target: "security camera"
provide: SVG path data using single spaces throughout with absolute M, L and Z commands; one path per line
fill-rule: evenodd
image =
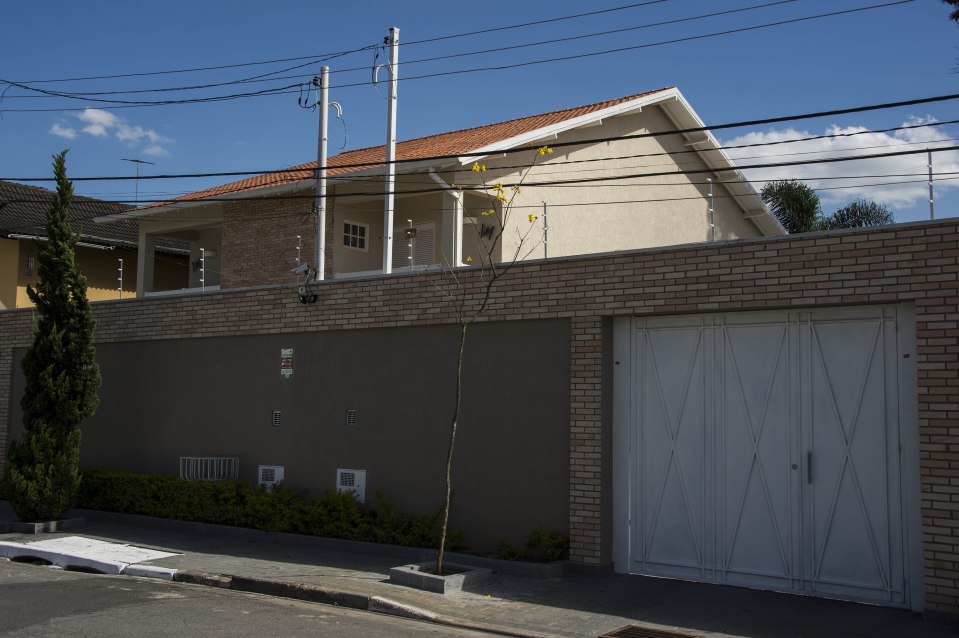
M 309 272 L 310 268 L 310 264 L 305 262 L 300 264 L 291 270 L 291 273 L 298 275 L 304 274 Z

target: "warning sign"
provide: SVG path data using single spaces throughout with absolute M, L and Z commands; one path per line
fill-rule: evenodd
M 293 375 L 293 358 L 294 352 L 293 348 L 285 348 L 281 350 L 281 363 L 280 372 L 282 377 L 289 378 Z

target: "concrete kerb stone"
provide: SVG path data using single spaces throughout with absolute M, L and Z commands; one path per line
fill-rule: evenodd
M 137 564 L 130 564 L 122 570 L 121 574 L 130 576 L 173 581 L 179 570 L 175 569 L 158 566 Z
M 185 571 L 180 571 L 173 575 L 173 582 L 208 586 L 342 607 L 434 623 L 440 625 L 518 638 L 547 638 L 547 634 L 532 632 L 516 631 L 491 624 L 474 623 L 446 617 L 420 608 L 381 597 L 352 593 L 315 585 L 259 578 Z

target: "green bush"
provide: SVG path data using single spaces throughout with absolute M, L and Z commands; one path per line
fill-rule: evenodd
M 548 532 L 540 525 L 536 525 L 526 540 L 525 547 L 521 549 L 505 541 L 500 541 L 498 545 L 497 557 L 504 560 L 551 561 L 568 559 L 569 551 L 569 543 L 568 536 L 555 532 Z
M 273 532 L 288 532 L 334 538 L 430 548 L 439 547 L 439 513 L 415 517 L 396 510 L 377 492 L 375 509 L 363 507 L 352 493 L 331 491 L 308 498 L 304 493 L 281 483 L 268 490 L 262 485 L 254 487 L 242 481 L 218 482 L 185 481 L 176 477 L 87 468 L 82 475 L 77 506 L 88 509 L 253 528 Z M 461 551 L 467 549 L 461 533 L 455 532 L 447 538 L 448 548 Z

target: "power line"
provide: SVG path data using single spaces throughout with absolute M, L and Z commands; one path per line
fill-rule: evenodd
M 481 72 L 499 71 L 549 63 L 567 61 L 642 49 L 752 31 L 791 24 L 889 7 L 913 2 L 916 0 L 895 0 L 890 2 L 768 23 L 656 42 L 609 49 L 594 52 L 500 65 L 470 68 L 402 77 L 400 82 Z M 292 94 L 297 91 L 283 91 L 299 84 L 262 91 L 209 98 L 175 101 L 139 102 L 103 100 L 117 105 L 98 107 L 104 109 L 137 108 L 152 106 L 166 106 L 176 104 L 189 104 L 230 100 L 242 97 L 260 97 L 266 95 Z M 54 112 L 83 110 L 78 108 L 42 108 L 38 109 L 3 109 L 7 112 Z M 342 89 L 369 85 L 369 81 L 332 85 L 330 88 Z M 28 87 L 21 83 L 7 82 L 15 86 L 40 92 L 36 87 Z M 68 93 L 59 97 L 71 97 Z M 56 96 L 56 91 L 48 94 Z
M 828 117 L 949 101 L 959 99 L 958 93 L 923 98 L 790 115 L 676 129 L 665 131 L 656 131 L 620 136 L 611 136 L 581 140 L 573 142 L 559 142 L 548 145 L 554 149 L 610 142 L 662 137 L 666 136 L 722 130 Z M 315 167 L 282 169 L 262 171 L 236 171 L 142 176 L 141 179 L 173 179 L 265 175 L 281 175 L 289 173 L 302 173 L 315 171 Z M 490 151 L 468 151 L 460 153 L 393 160 L 397 164 L 419 163 L 425 161 L 448 160 L 458 160 L 465 157 L 481 157 L 490 155 Z M 376 161 L 329 165 L 325 168 L 338 170 L 375 167 L 385 165 L 385 159 Z M 135 179 L 131 176 L 112 176 L 108 177 L 73 177 L 70 181 L 119 181 Z M 55 181 L 50 177 L 32 178 L 2 177 L 0 180 L 23 182 L 44 182 Z M 495 150 L 495 154 L 502 155 L 530 152 L 528 147 Z
M 538 46 L 548 45 L 616 34 L 638 30 L 670 25 L 749 11 L 796 2 L 798 0 L 776 0 L 771 2 L 745 7 L 634 26 L 538 41 L 486 49 L 408 60 L 403 62 L 404 67 L 417 64 L 482 55 Z M 303 74 L 263 79 L 259 76 L 226 82 L 187 86 L 129 90 L 90 92 L 70 92 L 71 96 L 128 95 L 146 93 L 194 90 L 255 82 L 274 81 L 282 79 L 302 78 Z M 369 71 L 369 65 L 331 70 L 330 74 L 341 74 L 360 71 Z M 7 96 L 6 99 L 58 97 L 49 95 L 29 95 L 27 96 Z M 272 75 L 314 64 L 312 61 L 265 75 Z M 356 51 L 368 50 L 373 47 L 365 47 Z

